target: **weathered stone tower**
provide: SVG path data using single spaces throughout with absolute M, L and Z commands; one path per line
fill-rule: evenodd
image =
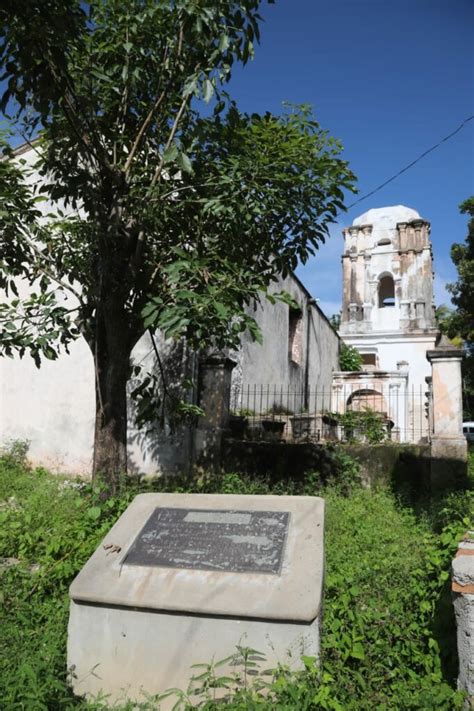
M 432 252 L 429 238 L 430 224 L 421 218 L 415 210 L 401 206 L 370 210 L 354 221 L 353 225 L 343 231 L 345 242 L 343 257 L 343 302 L 341 324 L 341 335 L 352 334 L 366 334 L 376 332 L 411 332 L 430 329 L 435 329 L 433 291 Z
M 340 335 L 347 344 L 356 347 L 361 354 L 364 364 L 361 372 L 335 374 L 332 387 L 340 409 L 369 407 L 384 413 L 391 424 L 393 438 L 402 441 L 419 441 L 427 438 L 430 429 L 428 407 L 431 367 L 426 353 L 434 348 L 438 333 L 434 315 L 432 252 L 429 238 L 430 224 L 414 210 L 403 206 L 392 206 L 370 210 L 353 221 L 353 225 L 343 231 L 345 241 L 342 259 L 343 269 L 343 299 Z
M 462 433 L 462 386 L 461 369 L 462 351 L 441 338 L 436 326 L 433 296 L 433 274 L 431 245 L 429 240 L 430 224 L 414 210 L 401 205 L 369 210 L 343 231 L 345 241 L 343 257 L 343 301 L 340 333 L 345 343 L 356 347 L 362 356 L 364 365 L 362 371 L 334 373 L 332 387 L 333 409 L 338 412 L 370 409 L 382 414 L 390 439 L 401 442 L 431 442 L 431 482 L 433 486 L 443 485 L 450 477 L 466 473 L 467 445 Z

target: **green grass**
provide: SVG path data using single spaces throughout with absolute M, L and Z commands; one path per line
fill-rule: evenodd
M 262 709 L 425 710 L 461 708 L 462 698 L 455 690 L 456 665 L 453 615 L 449 589 L 449 566 L 459 538 L 472 521 L 474 501 L 473 491 L 453 492 L 434 501 L 420 500 L 410 506 L 386 488 L 370 492 L 353 485 L 354 468 L 350 460 L 339 460 L 339 477 L 322 488 L 317 474 L 300 483 L 282 482 L 276 484 L 231 474 L 201 482 L 155 483 L 152 487 L 170 490 L 217 491 L 228 493 L 313 493 L 325 496 L 327 504 L 326 537 L 326 575 L 321 667 L 305 658 L 306 670 L 298 674 L 279 669 L 269 681 L 265 697 L 254 688 L 236 684 L 226 706 L 232 709 Z M 139 489 L 129 485 L 118 498 L 103 504 L 89 485 L 74 486 L 41 469 L 31 470 L 22 462 L 21 451 L 0 459 L 0 558 L 13 558 L 20 562 L 0 572 L 0 700 L 1 709 L 90 709 L 94 707 L 72 696 L 67 685 L 65 654 L 68 612 L 67 586 Z M 212 708 L 212 669 L 199 697 L 202 708 Z

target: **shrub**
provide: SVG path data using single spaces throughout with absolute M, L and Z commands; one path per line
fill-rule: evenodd
M 371 408 L 367 407 L 362 410 L 348 410 L 344 413 L 329 413 L 329 417 L 337 421 L 343 428 L 345 439 L 350 442 L 361 440 L 365 440 L 370 444 L 378 444 L 384 441 L 387 437 L 386 421 L 383 414 L 376 411 Z
M 358 350 L 353 346 L 342 343 L 340 350 L 339 362 L 341 371 L 361 371 L 363 362 L 362 357 Z

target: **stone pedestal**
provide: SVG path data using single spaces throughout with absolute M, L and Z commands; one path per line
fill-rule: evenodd
M 457 478 L 466 474 L 467 452 L 467 443 L 462 433 L 462 388 L 461 365 L 463 355 L 461 350 L 451 345 L 444 337 L 436 349 L 427 352 L 427 358 L 432 366 L 431 395 L 432 451 L 431 484 L 435 487 L 444 485 Z
M 215 469 L 219 467 L 220 459 L 222 436 L 228 421 L 229 413 L 231 385 L 232 371 L 236 364 L 233 360 L 223 354 L 210 357 L 201 358 L 199 364 L 199 405 L 205 413 L 199 419 L 197 428 L 194 433 L 194 459 L 197 466 L 207 469 Z
M 459 665 L 458 688 L 468 694 L 468 701 L 474 708 L 474 531 L 469 531 L 465 540 L 459 546 L 457 554 L 452 564 L 452 580 L 453 602 L 456 616 L 457 638 Z
M 236 645 L 249 646 L 266 656 L 261 671 L 282 664 L 301 669 L 301 654 L 318 656 L 323 580 L 324 500 L 314 497 L 159 494 L 146 494 L 136 497 L 73 582 L 70 591 L 71 603 L 68 636 L 68 661 L 74 692 L 92 698 L 105 692 L 110 703 L 127 700 L 139 701 L 172 687 L 187 690 L 194 664 L 216 662 L 236 653 Z M 219 674 L 231 675 L 243 670 L 230 661 L 219 669 Z M 172 699 L 161 708 L 171 708 Z

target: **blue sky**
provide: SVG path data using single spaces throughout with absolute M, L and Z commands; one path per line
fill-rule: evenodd
M 263 25 L 261 43 L 256 49 L 255 59 L 244 68 L 235 71 L 229 89 L 242 110 L 280 112 L 282 100 L 312 104 L 320 124 L 343 141 L 345 156 L 359 180 L 360 195 L 370 191 L 456 128 L 464 119 L 474 113 L 474 2 L 470 0 L 280 0 L 274 5 L 262 4 Z M 342 247 L 341 228 L 372 207 L 403 204 L 413 208 L 431 222 L 437 303 L 450 302 L 443 285 L 457 276 L 449 255 L 451 243 L 465 240 L 467 220 L 458 210 L 459 203 L 474 193 L 474 119 L 459 133 L 387 187 L 344 214 L 333 229 L 331 238 L 311 261 L 299 269 L 299 275 L 329 316 L 339 310 L 341 294 L 340 258 Z

